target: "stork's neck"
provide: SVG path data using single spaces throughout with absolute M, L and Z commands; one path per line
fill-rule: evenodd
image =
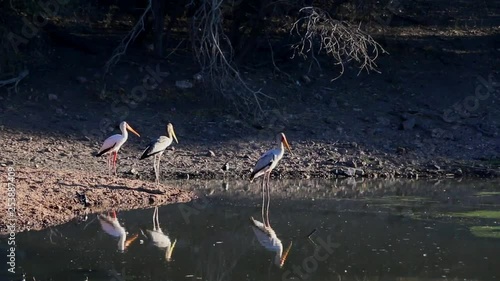
M 285 148 L 284 149 L 284 145 L 282 141 L 280 141 L 279 148 L 281 157 L 282 156 L 283 156 Z
M 128 137 L 128 131 L 125 127 L 124 129 L 121 129 L 122 135 L 126 140 Z
M 119 251 L 124 251 L 125 249 L 125 243 L 126 237 L 126 233 L 123 233 L 120 237 L 118 243 L 118 247 Z
M 275 261 L 274 261 L 277 266 L 280 266 L 281 264 L 281 259 L 283 252 L 283 248 L 281 244 L 278 247 L 277 251 L 276 252 Z

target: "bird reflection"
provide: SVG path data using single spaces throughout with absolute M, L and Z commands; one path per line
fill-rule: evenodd
M 138 238 L 138 234 L 133 235 L 132 237 L 127 240 L 126 238 L 127 234 L 125 228 L 121 226 L 117 218 L 115 210 L 105 215 L 99 214 L 97 217 L 100 223 L 102 230 L 108 234 L 114 237 L 119 237 L 118 246 L 118 251 L 124 251 L 133 242 Z
M 150 240 L 152 245 L 156 247 L 161 249 L 165 249 L 165 261 L 171 261 L 172 254 L 176 244 L 177 240 L 172 243 L 170 239 L 167 235 L 163 233 L 162 229 L 160 227 L 158 213 L 158 207 L 155 207 L 153 215 L 153 229 L 151 230 L 147 229 L 145 234 L 141 229 L 142 234 Z
M 268 187 L 266 193 L 263 189 L 262 218 L 262 222 L 255 220 L 252 216 L 250 219 L 252 228 L 256 237 L 259 242 L 266 250 L 271 251 L 276 253 L 274 260 L 275 265 L 281 268 L 284 264 L 292 246 L 292 241 L 289 245 L 283 254 L 283 246 L 281 240 L 277 237 L 275 232 L 272 228 L 270 224 L 269 217 L 269 210 L 270 192 Z

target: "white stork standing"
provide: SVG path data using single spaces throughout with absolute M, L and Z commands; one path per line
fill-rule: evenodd
M 141 160 L 149 157 L 154 155 L 154 166 L 156 185 L 160 184 L 159 183 L 160 171 L 160 162 L 162 155 L 167 148 L 171 145 L 174 139 L 178 144 L 178 141 L 174 131 L 173 125 L 169 122 L 166 127 L 167 135 L 169 136 L 161 136 L 157 139 L 152 141 L 147 147 L 144 151 L 140 158 Z
M 272 171 L 277 165 L 283 156 L 284 152 L 285 146 L 291 154 L 293 154 L 284 133 L 279 133 L 276 138 L 279 147 L 268 151 L 261 156 L 257 162 L 251 174 L 251 181 L 263 175 L 264 175 L 262 182 L 263 202 L 262 217 L 264 217 L 264 210 L 265 212 L 264 203 L 265 205 L 264 194 L 267 188 L 267 192 L 269 195 L 269 185 L 270 175 Z M 269 215 L 268 217 L 269 207 L 269 199 L 267 205 L 267 221 L 269 221 Z
M 158 207 L 155 206 L 153 216 L 153 230 L 146 230 L 146 234 L 141 230 L 142 234 L 146 237 L 150 239 L 152 244 L 156 247 L 161 249 L 165 249 L 165 259 L 167 262 L 171 261 L 172 254 L 176 244 L 177 240 L 172 243 L 170 239 L 167 235 L 163 233 L 162 229 L 160 227 L 158 213 Z
M 118 246 L 118 250 L 122 252 L 133 242 L 138 238 L 138 234 L 136 234 L 130 238 L 131 239 L 126 240 L 126 231 L 124 227 L 120 225 L 116 215 L 116 211 L 112 211 L 111 214 L 105 215 L 99 215 L 97 216 L 101 226 L 102 230 L 108 234 L 114 237 L 119 237 Z
M 109 172 L 113 169 L 116 176 L 116 166 L 117 154 L 119 150 L 128 139 L 128 130 L 140 137 L 140 136 L 131 126 L 127 124 L 128 123 L 124 121 L 120 123 L 120 129 L 122 134 L 116 134 L 109 137 L 105 140 L 102 146 L 99 151 L 96 155 L 98 157 L 105 154 L 108 154 L 108 170 Z

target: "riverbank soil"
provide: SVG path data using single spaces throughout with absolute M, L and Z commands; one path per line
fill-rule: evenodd
M 0 212 L 0 234 L 5 234 L 13 230 L 17 232 L 37 230 L 56 225 L 78 218 L 77 222 L 84 222 L 89 218 L 90 214 L 107 212 L 114 210 L 125 210 L 149 207 L 171 203 L 187 202 L 196 197 L 194 193 L 170 186 L 161 185 L 156 187 L 155 183 L 110 176 L 60 170 L 52 170 L 25 168 L 17 170 L 11 168 L 8 172 L 11 178 L 9 186 L 15 187 L 15 196 L 9 196 L 7 188 L 2 188 L 0 194 L 2 199 L 7 203 L 7 198 L 16 198 L 13 205 L 14 209 L 10 209 Z

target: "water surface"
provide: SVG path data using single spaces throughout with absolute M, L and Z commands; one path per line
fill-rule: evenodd
M 497 181 L 372 181 L 352 180 L 346 181 L 288 181 L 274 182 L 270 214 L 271 225 L 285 248 L 293 242 L 288 258 L 281 269 L 273 263 L 275 254 L 265 249 L 258 242 L 250 226 L 249 216 L 261 221 L 260 191 L 258 183 L 200 181 L 173 182 L 179 186 L 200 191 L 207 195 L 196 202 L 163 206 L 159 208 L 159 221 L 163 231 L 175 245 L 170 262 L 166 257 L 166 250 L 154 246 L 142 233 L 153 227 L 153 209 L 118 212 L 118 220 L 128 233 L 127 238 L 139 235 L 124 252 L 118 250 L 118 239 L 104 232 L 94 214 L 85 221 L 78 220 L 45 230 L 20 233 L 16 236 L 17 249 L 16 276 L 3 271 L 0 276 L 1 280 L 21 280 L 21 272 L 28 280 L 257 280 L 500 280 L 500 189 Z M 7 246 L 3 238 L 2 249 Z

